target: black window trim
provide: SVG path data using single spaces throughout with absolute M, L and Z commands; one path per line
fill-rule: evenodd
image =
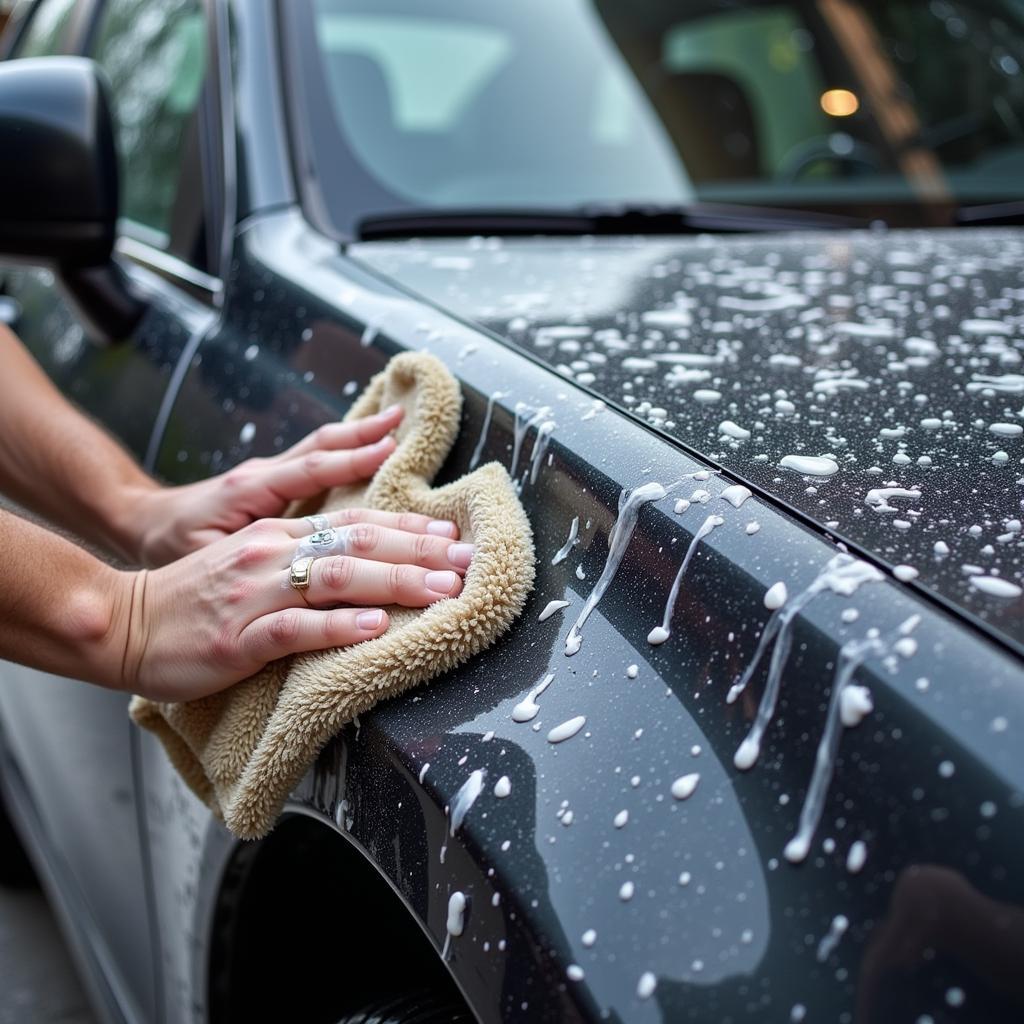
M 322 235 L 338 243 L 343 249 L 355 239 L 340 229 L 329 211 L 328 203 L 317 179 L 319 168 L 310 134 L 311 130 L 305 110 L 307 84 L 303 79 L 297 20 L 306 12 L 300 8 L 297 14 L 293 9 L 290 17 L 286 16 L 286 0 L 278 0 L 273 6 L 277 29 L 280 85 L 283 101 L 284 128 L 288 142 L 289 160 L 300 208 L 311 226 Z
M 169 236 L 127 217 L 119 218 L 115 252 L 116 257 L 143 267 L 200 301 L 219 309 L 223 306 L 225 289 L 224 280 L 231 260 L 235 190 L 233 120 L 231 116 L 230 67 L 223 0 L 200 0 L 207 26 L 207 72 L 196 113 L 199 123 L 200 173 L 207 230 L 206 246 L 212 273 L 199 268 L 165 248 Z M 81 27 L 76 51 L 88 54 L 107 0 L 95 0 L 90 6 L 88 25 Z
M 222 280 L 194 267 L 179 257 L 144 240 L 142 236 L 146 230 L 144 226 L 129 221 L 119 233 L 115 246 L 115 254 L 156 274 L 196 298 L 217 307 L 222 304 L 224 287 Z

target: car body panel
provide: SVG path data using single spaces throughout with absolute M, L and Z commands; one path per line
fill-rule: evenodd
M 956 231 L 795 233 L 724 241 L 711 235 L 674 239 L 508 240 L 492 247 L 456 240 L 355 246 L 353 254 L 427 298 L 491 330 L 612 402 L 808 517 L 835 536 L 892 566 L 907 564 L 919 573 L 916 584 L 984 623 L 1020 650 L 1024 645 L 1021 499 L 1024 296 L 1020 278 L 1024 241 L 1016 228 Z M 825 476 L 779 467 L 786 455 L 832 457 L 835 475 Z M 1016 598 L 987 594 L 971 581 L 992 574 L 1017 588 Z
M 836 552 L 834 544 L 755 496 L 736 509 L 717 496 L 729 480 L 691 481 L 642 514 L 620 570 L 583 631 L 583 648 L 571 659 L 563 651 L 568 627 L 602 569 L 621 489 L 654 480 L 670 483 L 707 468 L 651 431 L 610 409 L 595 415 L 591 395 L 473 328 L 362 269 L 290 212 L 256 220 L 243 235 L 231 288 L 238 300 L 199 350 L 171 415 L 157 467 L 181 483 L 254 454 L 271 454 L 343 409 L 390 354 L 406 348 L 432 350 L 458 374 L 466 397 L 463 430 L 441 479 L 464 473 L 481 434 L 488 396 L 499 389 L 483 455 L 510 464 L 517 401 L 551 407 L 558 424 L 534 482 L 522 488 L 537 538 L 539 582 L 520 623 L 495 648 L 414 695 L 375 709 L 328 747 L 295 799 L 350 833 L 387 875 L 444 950 L 448 899 L 458 889 L 471 897 L 466 932 L 447 944 L 448 963 L 482 1019 L 589 1019 L 598 1011 L 623 1020 L 759 1018 L 766 1004 L 829 1011 L 854 1005 L 856 966 L 872 923 L 884 917 L 892 881 L 909 865 L 942 863 L 996 898 L 1019 904 L 1021 881 L 1013 870 L 1024 778 L 1008 724 L 1024 712 L 1024 682 L 1018 662 L 888 577 L 844 601 L 831 593 L 810 603 L 797 620 L 779 708 L 759 764 L 746 774 L 731 762 L 757 705 L 754 695 L 728 706 L 725 693 L 751 657 L 766 620 L 765 590 L 781 579 L 798 595 Z M 839 643 L 879 628 L 885 634 L 918 615 L 913 655 L 869 660 L 856 677 L 872 689 L 876 711 L 844 738 L 821 827 L 808 862 L 794 867 L 781 859 L 813 770 Z M 698 550 L 684 580 L 668 644 L 648 645 L 682 555 L 700 524 L 713 512 L 725 519 Z M 475 770 L 486 770 L 484 789 L 454 836 L 446 810 Z M 511 721 L 511 709 L 550 671 L 556 677 L 540 701 L 539 730 Z M 850 933 L 826 968 L 816 961 L 817 944 L 840 913 L 850 919 Z M 587 715 L 585 731 L 562 745 L 546 740 L 548 729 L 578 714 Z M 923 989 L 894 988 L 901 1009 L 934 1010 Z M 550 564 L 577 515 L 582 543 L 564 563 Z M 674 778 L 699 771 L 698 791 L 686 802 L 669 795 Z M 857 839 L 867 842 L 868 862 L 858 875 L 844 865 Z M 673 502 L 698 488 L 713 495 L 676 516 Z M 655 997 L 640 1000 L 636 986 L 646 970 L 659 977 Z M 540 623 L 538 613 L 553 599 L 570 600 L 569 608 Z M 496 798 L 492 785 L 506 774 L 512 796 Z M 521 471 L 536 437 L 532 428 L 522 444 Z M 971 987 L 954 966 L 942 982 Z M 583 967 L 583 982 L 565 977 L 570 963 Z M 955 766 L 955 787 L 939 771 L 946 761 Z M 559 823 L 563 800 L 573 813 L 571 826 Z M 632 900 L 618 896 L 627 879 L 636 885 Z M 600 937 L 592 948 L 581 942 L 589 927 Z M 854 624 L 841 619 L 851 606 L 861 614 Z M 612 819 L 624 809 L 630 821 L 618 829 Z
M 1013 913 L 1024 901 L 1019 865 L 1024 776 L 1016 735 L 1024 722 L 1024 675 L 1019 658 L 961 617 L 887 575 L 845 599 L 823 592 L 796 617 L 777 710 L 756 766 L 741 772 L 732 763 L 765 687 L 766 663 L 737 702 L 725 699 L 770 620 L 764 593 L 783 580 L 793 603 L 838 550 L 812 514 L 790 514 L 767 486 L 735 507 L 719 495 L 732 478 L 689 449 L 709 448 L 705 434 L 680 439 L 595 401 L 594 390 L 509 346 L 507 299 L 543 279 L 559 274 L 551 322 L 599 320 L 607 304 L 587 276 L 600 271 L 610 291 L 637 290 L 637 309 L 667 293 L 650 267 L 705 240 L 609 242 L 589 267 L 591 241 L 341 246 L 314 230 L 295 202 L 275 57 L 277 4 L 256 0 L 217 7 L 231 19 L 235 100 L 227 105 L 226 148 L 238 137 L 238 229 L 221 311 L 188 298 L 128 261 L 138 284 L 152 284 L 157 307 L 140 338 L 113 352 L 94 351 L 79 337 L 66 360 L 54 343 L 74 328 L 52 279 L 20 271 L 25 335 L 56 381 L 170 483 L 185 483 L 282 448 L 349 408 L 358 392 L 396 351 L 432 350 L 457 374 L 465 397 L 462 433 L 439 479 L 465 473 L 482 438 L 482 457 L 510 465 L 517 431 L 522 441 L 516 476 L 533 463 L 521 493 L 535 532 L 539 570 L 534 596 L 510 634 L 469 664 L 345 727 L 297 787 L 287 808 L 343 833 L 393 885 L 483 1021 L 716 1021 L 840 1017 L 876 1007 L 875 1019 L 958 1018 L 948 993 L 959 990 L 977 1019 L 1015 1020 L 1018 1010 L 957 947 L 915 971 L 870 941 L 904 924 L 907 885 L 940 904 L 942 877 L 954 876 Z M 78 894 L 85 942 L 118 950 L 93 965 L 117 991 L 122 1017 L 173 1023 L 207 1020 L 211 935 L 226 867 L 240 846 L 176 776 L 154 736 L 130 729 L 119 697 L 25 674 L 10 686 L 6 664 L 0 698 L 7 746 L 41 822 L 39 843 L 77 866 L 55 891 Z M 909 625 L 903 653 L 867 659 L 854 681 L 871 689 L 875 710 L 843 733 L 821 823 L 807 861 L 795 866 L 783 858 L 814 770 L 841 643 Z M 580 652 L 567 658 L 564 638 L 603 569 L 622 490 L 658 480 L 673 491 L 641 512 L 619 569 L 583 630 Z M 664 645 L 648 644 L 687 548 L 710 514 L 724 519 L 694 551 Z M 724 240 L 713 257 L 753 265 L 757 246 L 797 257 L 805 243 L 784 235 Z M 548 408 L 557 425 L 544 451 L 515 403 Z M 997 949 L 1002 934 L 990 922 L 952 917 L 957 930 Z M 514 723 L 510 711 L 551 672 L 536 719 Z M 449 811 L 477 771 L 482 789 L 456 832 Z M 464 933 L 448 936 L 449 898 L 458 890 L 469 897 Z M 550 727 L 585 714 L 584 730 L 561 744 L 547 740 Z M 551 564 L 578 515 L 581 541 L 563 562 Z M 335 976 L 285 978 L 297 987 L 344 984 L 342 965 Z M 672 781 L 699 772 L 693 795 L 676 799 Z M 107 865 L 95 861 L 113 831 L 121 847 Z M 859 871 L 846 867 L 856 841 L 867 849 Z M 540 611 L 557 598 L 570 606 L 539 622 Z M 647 999 L 637 993 L 646 971 L 657 981 Z M 828 251 L 829 235 L 806 242 Z M 507 775 L 509 796 L 493 791 Z M 907 247 L 930 234 L 907 233 Z

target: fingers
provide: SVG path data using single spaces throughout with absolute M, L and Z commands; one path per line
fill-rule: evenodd
M 239 636 L 239 645 L 243 655 L 262 665 L 294 653 L 347 646 L 382 635 L 388 627 L 388 615 L 380 609 L 347 608 L 328 611 L 319 611 L 307 608 L 290 608 L 263 616 L 246 626 Z
M 386 437 L 372 445 L 345 451 L 332 451 L 316 450 L 282 462 L 269 462 L 261 476 L 259 483 L 283 502 L 311 497 L 337 486 L 365 479 L 371 476 L 394 450 L 397 445 L 392 437 Z
M 473 544 L 457 542 L 430 534 L 416 534 L 365 523 L 330 530 L 326 535 L 333 539 L 317 546 L 309 540 L 301 541 L 297 548 L 299 555 L 327 556 L 332 555 L 346 555 L 369 560 L 399 564 L 410 564 L 429 569 L 451 569 L 465 574 L 474 554 Z
M 405 412 L 400 405 L 393 405 L 379 413 L 356 421 L 327 423 L 275 458 L 281 462 L 318 450 L 351 449 L 374 444 L 398 426 Z
M 345 556 L 318 557 L 312 565 L 309 588 L 294 597 L 314 607 L 325 607 L 343 603 L 374 606 L 396 604 L 408 607 L 425 607 L 446 597 L 456 597 L 462 590 L 462 580 L 458 573 L 450 569 L 434 570 L 410 564 L 395 564 Z
M 326 513 L 326 517 L 331 527 L 347 526 L 366 523 L 394 530 L 400 530 L 415 534 L 429 534 L 448 539 L 457 540 L 459 536 L 459 529 L 454 522 L 447 520 L 436 520 L 424 515 L 409 513 L 396 513 L 365 509 L 347 509 Z M 306 518 L 280 520 L 281 526 L 293 537 L 298 539 L 313 533 L 313 528 Z
M 397 564 L 409 564 L 432 569 L 452 569 L 460 573 L 466 573 L 475 549 L 472 544 L 451 542 L 446 538 L 437 537 L 430 534 L 414 534 L 366 523 L 346 528 L 346 553 L 360 558 Z

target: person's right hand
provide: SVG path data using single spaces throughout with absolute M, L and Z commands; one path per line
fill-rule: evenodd
M 347 554 L 318 556 L 312 566 L 309 589 L 298 591 L 289 584 L 289 567 L 300 540 L 314 531 L 307 519 L 262 519 L 163 568 L 126 575 L 132 589 L 122 677 L 124 688 L 156 700 L 181 701 L 207 696 L 253 674 L 269 662 L 293 653 L 347 646 L 383 635 L 390 623 L 381 606 L 393 604 L 419 608 L 458 594 L 473 553 L 472 545 L 459 542 L 456 524 L 416 515 L 347 509 L 327 516 L 332 526 L 348 528 Z

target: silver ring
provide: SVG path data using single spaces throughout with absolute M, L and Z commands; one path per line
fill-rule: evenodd
M 309 556 L 317 557 L 331 554 L 336 555 L 346 554 L 349 546 L 348 542 L 349 530 L 348 526 L 338 528 L 330 528 L 316 532 L 302 539 L 299 543 L 292 560 L 293 565 L 297 559 Z
M 314 531 L 322 532 L 329 530 L 331 526 L 329 518 L 325 515 L 321 514 L 315 514 L 304 517 L 311 525 Z

